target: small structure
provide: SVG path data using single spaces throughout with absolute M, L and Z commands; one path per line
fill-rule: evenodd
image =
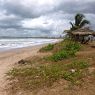
M 78 29 L 73 31 L 68 31 L 67 33 L 75 40 L 80 42 L 84 44 L 90 42 L 88 41 L 92 41 L 95 36 L 95 32 L 94 31 L 89 29 L 90 28 L 80 28 L 82 29 Z

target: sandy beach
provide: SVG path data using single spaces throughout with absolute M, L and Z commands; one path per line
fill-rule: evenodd
M 0 52 L 0 95 L 7 95 L 7 93 L 5 89 L 7 85 L 6 74 L 8 71 L 8 70 L 12 69 L 16 62 L 20 61 L 18 60 L 24 59 L 31 56 L 39 55 L 39 53 L 37 51 L 42 47 L 46 45 L 45 43 L 44 45 L 40 45 L 29 47 L 19 49 L 15 49 L 4 52 Z

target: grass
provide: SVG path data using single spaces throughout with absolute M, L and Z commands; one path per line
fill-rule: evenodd
M 51 55 L 52 56 L 49 56 L 45 59 L 56 62 L 66 59 L 70 57 L 74 57 L 75 55 L 75 51 L 68 51 L 62 50 L 64 51 L 60 51 Z
M 54 44 L 48 44 L 47 46 L 43 47 L 38 51 L 42 52 L 45 52 L 53 50 L 54 46 Z
M 87 72 L 88 74 L 88 69 L 86 69 L 90 66 L 89 65 L 86 61 L 77 61 L 79 62 L 76 61 L 74 62 L 71 63 L 73 64 L 67 64 L 65 73 L 64 74 L 64 79 L 68 80 L 69 81 L 70 81 L 75 84 L 80 83 L 81 83 L 83 77 L 87 76 L 88 75 Z
M 70 51 L 75 51 L 76 52 L 80 50 L 81 46 L 82 45 L 77 42 L 71 41 L 70 41 L 67 43 L 66 44 L 64 48 L 65 50 Z
M 76 52 L 80 50 L 81 46 L 78 42 L 70 41 L 65 41 L 67 42 L 63 44 L 62 42 L 60 45 L 61 49 L 57 50 L 57 52 L 53 52 L 53 54 L 52 55 L 47 57 L 46 59 L 50 59 L 49 60 L 57 62 L 58 61 L 72 57 L 74 57 L 76 53 Z M 64 46 L 63 47 L 63 45 L 64 45 Z
M 81 62 L 75 62 L 68 64 L 61 64 L 63 63 L 59 64 L 58 63 L 54 64 L 50 64 L 46 66 L 43 65 L 42 67 L 42 65 L 34 68 L 32 66 L 27 68 L 28 67 L 22 68 L 15 68 L 8 73 L 8 76 L 11 76 L 12 81 L 13 80 L 19 80 L 14 82 L 17 82 L 12 84 L 15 84 L 19 85 L 19 87 L 25 90 L 26 90 L 26 87 L 29 91 L 31 89 L 35 89 L 40 88 L 46 86 L 52 86 L 54 82 L 55 82 L 61 79 L 64 79 L 71 82 L 72 83 L 76 83 L 76 82 L 81 80 L 84 76 L 85 78 L 86 68 L 90 67 L 89 66 L 88 63 L 84 61 L 79 61 Z M 73 72 L 70 70 L 74 69 L 75 71 Z M 16 86 L 15 88 L 17 89 Z

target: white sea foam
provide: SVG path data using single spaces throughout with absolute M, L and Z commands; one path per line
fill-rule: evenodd
M 0 39 L 0 51 L 2 51 L 16 48 L 20 48 L 25 47 L 38 45 L 46 43 L 50 43 L 58 41 L 58 39 L 40 39 L 36 38 L 38 39 L 30 38 L 25 38 L 21 39 Z

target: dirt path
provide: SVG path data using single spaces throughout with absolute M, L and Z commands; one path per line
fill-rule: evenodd
M 8 70 L 12 69 L 12 68 L 16 62 L 17 62 L 22 59 L 32 56 L 34 56 L 38 54 L 37 52 L 39 49 L 40 48 L 43 46 L 38 46 L 40 47 L 36 46 L 35 47 L 29 48 L 19 49 L 6 52 L 4 52 L 0 53 L 0 95 L 7 95 L 7 93 L 5 89 L 7 85 L 6 76 L 5 76 L 8 71 Z

